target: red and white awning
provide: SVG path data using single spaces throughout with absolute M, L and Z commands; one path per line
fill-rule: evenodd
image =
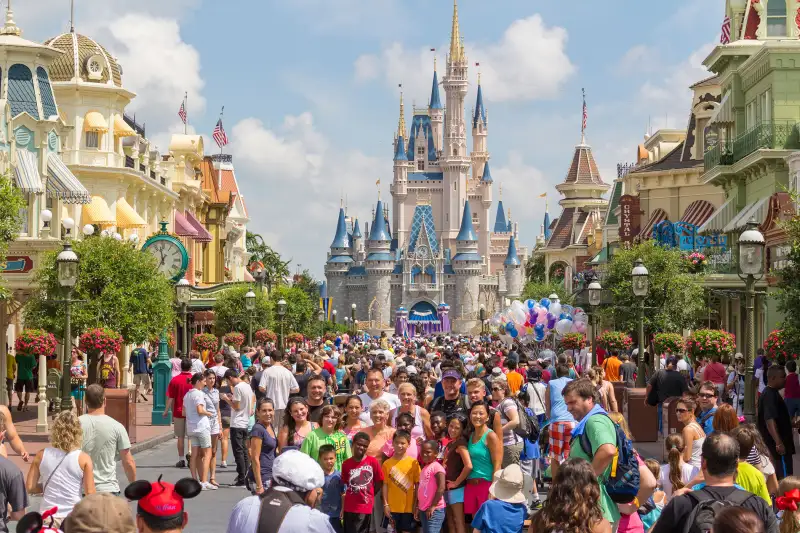
M 647 239 L 651 238 L 654 226 L 668 218 L 667 212 L 662 209 L 658 208 L 652 212 L 648 221 L 644 228 L 640 231 L 639 236 L 642 239 Z
M 715 210 L 714 205 L 705 200 L 696 200 L 687 207 L 680 221 L 697 226 L 698 227 L 703 225 L 713 214 Z

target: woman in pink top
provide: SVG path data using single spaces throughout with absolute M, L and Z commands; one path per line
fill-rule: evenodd
M 785 367 L 788 373 L 786 378 L 785 389 L 785 402 L 791 417 L 800 416 L 800 379 L 797 373 L 797 363 L 795 360 L 791 360 L 786 363 Z
M 727 383 L 727 371 L 725 366 L 720 361 L 720 357 L 716 355 L 712 357 L 712 362 L 706 366 L 703 372 L 703 380 L 713 382 L 718 391 L 718 398 L 723 398 L 725 387 Z
M 443 496 L 445 488 L 445 468 L 437 461 L 438 445 L 437 441 L 430 440 L 423 443 L 419 459 L 422 467 L 419 480 L 419 486 L 417 491 L 418 503 L 417 508 L 414 513 L 415 519 L 421 522 L 423 533 L 440 533 L 445 515 L 445 504 Z

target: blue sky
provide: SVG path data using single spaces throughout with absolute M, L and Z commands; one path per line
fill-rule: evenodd
M 430 92 L 434 46 L 442 66 L 452 18 L 452 0 L 230 0 L 222 3 L 199 0 L 76 0 L 76 30 L 95 38 L 119 58 L 124 70 L 123 85 L 139 94 L 131 107 L 148 126 L 148 134 L 164 150 L 171 131 L 181 130 L 176 114 L 184 91 L 189 91 L 190 124 L 200 133 L 210 134 L 222 105 L 237 174 L 252 219 L 249 228 L 261 234 L 286 257 L 321 277 L 326 251 L 333 236 L 341 191 L 346 190 L 350 213 L 367 219 L 376 199 L 375 180 L 381 178 L 384 199 L 391 181 L 391 145 L 398 118 L 398 83 L 404 83 L 407 104 L 425 105 Z M 520 225 L 521 243 L 532 246 L 539 232 L 545 203 L 537 195 L 548 191 L 551 216 L 558 216 L 556 184 L 563 179 L 580 136 L 581 88 L 586 88 L 589 111 L 588 139 L 606 181 L 613 181 L 616 163 L 631 161 L 650 120 L 654 129 L 664 126 L 685 128 L 690 103 L 688 85 L 706 76 L 700 64 L 718 38 L 724 7 L 723 0 L 678 0 L 671 2 L 564 0 L 556 2 L 505 0 L 501 2 L 459 0 L 460 25 L 475 82 L 478 60 L 489 119 L 489 147 L 495 184 L 503 183 L 503 201 Z M 69 0 L 15 1 L 16 19 L 29 39 L 42 40 L 69 28 Z M 467 101 L 467 114 L 474 102 L 474 85 Z

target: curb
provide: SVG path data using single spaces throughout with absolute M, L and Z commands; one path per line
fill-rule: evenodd
M 170 431 L 170 432 L 136 443 L 131 446 L 131 453 L 135 455 L 141 452 L 146 451 L 171 440 L 175 437 L 174 431 Z

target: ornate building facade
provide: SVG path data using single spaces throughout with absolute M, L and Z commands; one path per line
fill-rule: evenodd
M 465 102 L 469 84 L 467 58 L 460 32 L 457 8 L 454 4 L 449 52 L 441 85 L 445 93 L 444 106 L 440 96 L 439 77 L 435 64 L 428 108 L 414 108 L 410 129 L 406 124 L 404 101 L 401 93 L 399 122 L 395 137 L 391 208 L 379 200 L 369 224 L 365 224 L 362 235 L 360 221 L 340 209 L 336 230 L 325 267 L 327 296 L 331 309 L 349 315 L 354 303 L 356 319 L 376 329 L 385 329 L 390 326 L 398 309 L 408 310 L 410 324 L 436 321 L 440 308 L 449 308 L 453 330 L 470 331 L 478 325 L 481 305 L 490 313 L 502 306 L 504 297 L 515 298 L 521 295 L 524 279 L 522 261 L 528 251 L 517 247 L 518 226 L 507 217 L 501 200 L 495 207 L 493 220 L 493 183 L 489 163 L 488 139 L 489 123 L 479 79 L 475 107 L 467 122 Z M 467 132 L 471 127 L 472 151 L 468 151 Z

